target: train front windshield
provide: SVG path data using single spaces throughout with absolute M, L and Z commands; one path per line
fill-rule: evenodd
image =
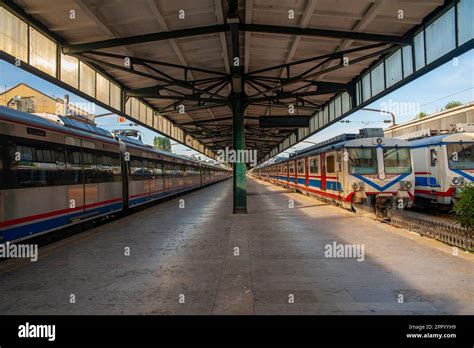
M 349 160 L 349 174 L 375 174 L 378 172 L 377 163 L 377 156 L 375 148 L 354 148 L 348 150 Z
M 459 169 L 463 170 L 467 169 L 469 170 L 474 169 L 474 143 L 468 143 L 462 144 L 459 143 L 455 144 L 447 144 L 448 161 L 450 169 Z
M 411 157 L 409 148 L 400 148 L 395 147 L 391 148 L 383 148 L 384 165 L 386 174 L 402 174 L 411 173 L 412 169 L 411 164 Z

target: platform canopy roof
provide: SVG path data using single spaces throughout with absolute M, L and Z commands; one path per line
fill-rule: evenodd
M 428 15 L 441 6 L 447 6 L 443 0 L 241 0 L 237 2 L 224 0 L 53 0 L 16 0 L 8 2 L 23 10 L 28 17 L 41 24 L 48 31 L 61 40 L 61 49 L 64 54 L 77 57 L 117 80 L 125 89 L 125 97 L 136 97 L 170 120 L 186 134 L 191 135 L 212 151 L 232 145 L 232 108 L 228 97 L 242 82 L 245 95 L 245 135 L 247 148 L 259 150 L 259 159 L 267 157 L 273 149 L 299 132 L 293 127 L 259 128 L 259 116 L 312 116 L 321 111 L 334 97 L 341 95 L 340 115 L 349 110 L 355 99 L 355 80 L 377 61 L 403 46 L 412 44 L 411 36 Z M 231 23 L 239 22 L 237 41 L 231 32 Z M 237 60 L 231 54 L 236 51 L 235 45 L 239 46 L 240 55 Z M 315 133 L 322 126 L 315 126 L 310 133 Z M 240 73 L 240 79 L 236 79 L 236 71 Z

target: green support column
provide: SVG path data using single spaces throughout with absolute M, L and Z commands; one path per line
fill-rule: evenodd
M 237 161 L 233 165 L 233 214 L 247 214 L 246 191 L 246 163 Z M 245 148 L 245 137 L 244 118 L 241 93 L 234 93 L 233 104 L 233 149 L 238 153 L 242 153 Z M 243 160 L 242 156 L 238 156 L 239 159 Z
M 233 124 L 233 149 L 236 153 L 236 160 L 233 164 L 233 214 L 247 214 L 246 193 L 246 163 L 241 161 L 245 161 L 244 155 L 245 145 L 244 108 L 244 96 L 245 96 L 243 75 L 244 69 L 243 65 L 241 61 L 239 35 L 239 31 L 238 0 L 228 0 L 229 9 L 227 19 L 227 23 L 230 25 L 232 54 L 230 61 L 232 72 L 232 91 L 230 97 L 232 102 Z

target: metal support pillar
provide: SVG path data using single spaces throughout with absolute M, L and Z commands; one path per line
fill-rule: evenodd
M 246 162 L 240 162 L 242 156 L 238 156 L 239 160 L 234 163 L 233 168 L 233 213 L 238 214 L 243 214 L 247 213 L 246 192 Z M 233 104 L 233 149 L 238 153 L 245 150 L 245 138 L 244 117 L 241 93 L 237 93 L 234 97 Z
M 238 154 L 244 154 L 245 146 L 244 105 L 243 65 L 241 61 L 240 51 L 239 32 L 238 1 L 234 0 L 230 0 L 227 22 L 230 26 L 231 35 L 232 57 L 230 64 L 232 68 L 232 92 L 230 97 L 232 101 L 233 123 L 233 150 L 237 153 L 236 160 L 233 165 L 233 214 L 247 214 L 246 189 L 246 164 L 243 157 L 245 157 Z

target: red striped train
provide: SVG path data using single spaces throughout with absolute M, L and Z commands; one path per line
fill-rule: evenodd
M 119 212 L 168 196 L 192 190 L 231 177 L 230 170 L 204 164 L 152 148 L 135 139 L 119 135 L 113 135 L 106 130 L 65 117 L 58 116 L 56 121 L 6 108 L 0 106 L 0 243 L 22 240 L 79 223 Z
M 414 199 L 415 179 L 409 141 L 384 137 L 382 129 L 362 129 L 359 134 L 343 134 L 298 152 L 290 158 L 254 169 L 251 173 L 256 177 L 330 201 L 350 210 L 367 209 L 373 209 L 379 218 L 389 218 L 393 209 L 403 209 L 412 206 Z

